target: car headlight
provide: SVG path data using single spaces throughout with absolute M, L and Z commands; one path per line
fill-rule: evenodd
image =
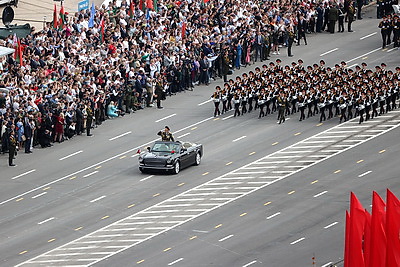
M 172 158 L 168 158 L 166 162 L 167 164 L 171 164 L 173 161 L 173 159 Z
M 139 163 L 143 163 L 143 158 L 141 157 L 138 158 L 139 162 Z

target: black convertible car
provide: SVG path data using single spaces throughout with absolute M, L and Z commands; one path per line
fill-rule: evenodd
M 182 142 L 178 141 L 176 142 L 156 141 L 152 147 L 148 147 L 146 151 L 142 152 L 139 156 L 139 170 L 143 173 L 150 170 L 159 170 L 172 171 L 175 175 L 182 169 L 192 165 L 199 165 L 201 161 L 201 157 L 203 156 L 203 148 L 201 144 L 196 144 L 188 142 Z

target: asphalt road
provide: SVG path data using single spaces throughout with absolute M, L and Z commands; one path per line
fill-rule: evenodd
M 341 260 L 343 253 L 344 214 L 349 204 L 349 192 L 353 190 L 368 209 L 373 189 L 383 195 L 387 187 L 400 196 L 397 161 L 392 160 L 400 149 L 397 143 L 399 112 L 393 112 L 364 125 L 368 129 L 356 129 L 357 123 L 349 122 L 329 131 L 339 123 L 337 118 L 319 125 L 316 116 L 300 123 L 296 114 L 282 125 L 276 124 L 276 114 L 260 120 L 254 112 L 238 118 L 231 118 L 232 112 L 216 118 L 212 118 L 212 103 L 206 102 L 220 80 L 208 87 L 196 87 L 193 92 L 182 93 L 165 101 L 163 110 L 151 109 L 108 121 L 94 131 L 94 137 L 78 137 L 49 149 L 35 149 L 32 155 L 19 154 L 17 160 L 18 168 L 6 168 L 6 156 L 1 156 L 0 221 L 0 266 L 10 266 L 22 263 L 27 266 L 66 265 L 65 260 L 82 265 L 94 263 L 99 266 L 311 266 L 313 255 L 318 266 Z M 399 65 L 398 50 L 379 50 L 381 43 L 376 21 L 374 12 L 366 15 L 364 20 L 354 22 L 354 33 L 321 34 L 316 37 L 309 36 L 308 46 L 294 47 L 295 57 L 288 60 L 283 50 L 279 58 L 286 64 L 301 57 L 306 65 L 316 63 L 323 58 L 330 67 L 344 59 L 350 65 L 366 62 L 371 68 L 385 61 L 390 70 Z M 178 175 L 145 175 L 140 173 L 137 167 L 136 151 L 157 139 L 155 133 L 168 124 L 177 138 L 204 144 L 205 153 L 201 166 L 185 169 Z M 267 177 L 257 172 L 257 168 L 270 168 L 262 162 L 277 156 L 287 152 L 302 143 L 304 160 L 289 156 L 285 159 L 279 158 L 283 168 L 289 163 L 292 168 L 287 172 L 279 170 Z M 173 210 L 173 222 L 157 218 L 138 223 L 138 217 L 149 219 L 150 214 L 161 216 L 170 209 L 165 206 L 178 196 L 187 198 L 186 204 L 197 206 L 190 210 L 180 207 Z M 317 164 L 306 163 L 312 149 L 324 150 L 320 158 L 311 159 Z M 137 226 L 141 223 L 149 224 L 148 230 Z M 321 132 L 325 138 L 312 141 Z M 344 142 L 332 144 L 322 140 Z M 240 172 L 236 180 L 231 177 Z M 194 198 L 203 199 L 197 203 Z

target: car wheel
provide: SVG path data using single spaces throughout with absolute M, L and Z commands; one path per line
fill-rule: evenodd
M 180 170 L 180 163 L 181 162 L 177 161 L 174 166 L 173 172 L 174 174 L 178 174 Z
M 198 152 L 197 151 L 195 158 L 195 163 L 194 164 L 195 166 L 200 165 L 201 161 L 201 154 Z

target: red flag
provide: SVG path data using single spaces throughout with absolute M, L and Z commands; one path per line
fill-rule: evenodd
M 145 8 L 144 0 L 139 0 L 139 10 L 140 8 L 143 12 Z
M 386 267 L 400 266 L 400 202 L 398 198 L 387 188 L 387 198 L 386 221 L 386 234 L 387 240 L 386 261 Z
M 59 28 L 62 29 L 64 28 L 65 22 L 65 14 L 66 14 L 64 10 L 64 6 L 61 6 L 60 13 L 60 19 Z
M 204 0 L 204 3 L 206 3 L 210 1 L 211 0 Z
M 350 225 L 349 248 L 349 267 L 364 267 L 365 265 L 364 261 L 363 246 L 363 240 L 365 221 L 365 211 L 355 194 L 351 191 L 350 208 Z
M 103 16 L 100 22 L 100 38 L 101 42 L 105 42 L 104 41 L 105 35 L 104 37 L 105 29 L 105 25 L 104 18 Z
M 128 13 L 129 13 L 130 18 L 133 18 L 134 14 L 134 7 L 133 0 L 130 0 L 130 4 Z
M 363 250 L 364 254 L 364 258 L 365 266 L 371 266 L 367 263 L 369 263 L 370 252 L 371 242 L 371 215 L 366 209 L 365 211 L 365 220 L 364 235 Z
M 385 210 L 385 203 L 379 195 L 375 191 L 373 192 L 372 207 L 371 230 L 371 235 L 370 254 L 368 262 L 370 264 L 367 266 L 382 267 L 386 267 L 386 245 L 385 222 L 386 213 Z
M 348 211 L 346 209 L 346 218 L 345 235 L 345 243 L 344 260 L 344 267 L 350 267 L 348 261 L 349 263 L 349 249 L 350 249 L 349 245 L 350 235 L 350 215 Z
M 54 8 L 53 19 L 53 28 L 56 29 L 57 29 L 58 25 L 58 16 L 57 11 L 56 4 L 54 4 Z
M 183 22 L 182 25 L 182 29 L 181 38 L 184 39 L 186 32 L 186 22 Z
M 146 0 L 146 4 L 147 8 L 152 9 L 154 9 L 153 0 Z

